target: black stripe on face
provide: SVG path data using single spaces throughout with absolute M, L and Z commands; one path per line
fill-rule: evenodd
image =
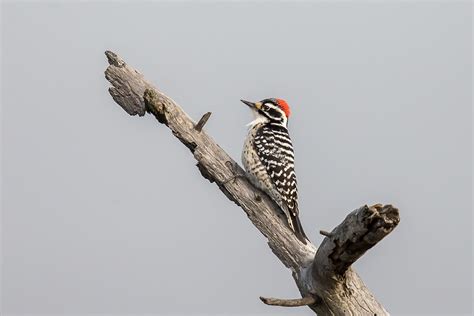
M 284 113 L 275 105 L 271 103 L 264 103 L 262 107 L 259 111 L 262 115 L 266 116 L 271 121 L 275 122 L 282 123 L 284 118 Z
M 282 113 L 279 111 L 273 108 L 270 108 L 267 112 L 269 116 L 276 119 L 280 119 L 282 117 Z

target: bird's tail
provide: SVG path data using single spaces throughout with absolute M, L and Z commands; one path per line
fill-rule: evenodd
M 298 216 L 299 212 L 298 207 L 298 205 L 296 201 L 295 202 L 292 206 L 294 207 L 290 209 L 287 205 L 286 205 L 282 207 L 281 208 L 286 217 L 288 225 L 293 232 L 294 232 L 296 237 L 304 244 L 306 245 L 309 240 L 304 231 L 301 223 Z
M 298 216 L 297 215 L 295 216 L 291 216 L 292 225 L 296 236 L 303 244 L 307 244 L 308 239 L 309 240 L 304 231 Z

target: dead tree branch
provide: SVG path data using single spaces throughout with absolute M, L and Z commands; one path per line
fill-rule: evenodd
M 199 132 L 201 131 L 205 124 L 206 124 L 212 113 L 210 112 L 208 112 L 204 114 L 195 126 L 195 130 Z
M 266 304 L 268 305 L 286 307 L 296 307 L 312 305 L 316 303 L 317 299 L 311 296 L 307 296 L 309 297 L 305 297 L 297 299 L 286 299 L 270 298 L 260 297 L 261 301 Z
M 203 177 L 216 184 L 225 195 L 243 209 L 254 226 L 267 238 L 270 248 L 286 267 L 290 269 L 303 298 L 291 300 L 261 298 L 263 302 L 269 305 L 288 306 L 308 306 L 319 315 L 389 315 L 350 266 L 354 262 L 395 228 L 399 221 L 398 210 L 391 206 L 375 205 L 371 207 L 364 206 L 348 215 L 345 220 L 330 233 L 321 231 L 326 237 L 318 250 L 311 242 L 304 246 L 295 236 L 282 219 L 275 203 L 243 177 L 245 171 L 202 129 L 211 115 L 207 113 L 196 123 L 172 100 L 144 79 L 143 75 L 128 65 L 115 53 L 106 51 L 109 65 L 105 73 L 106 78 L 111 84 L 109 91 L 114 100 L 129 114 L 142 116 L 147 112 L 153 114 L 159 122 L 167 126 L 182 143 L 189 148 L 197 162 L 197 166 Z

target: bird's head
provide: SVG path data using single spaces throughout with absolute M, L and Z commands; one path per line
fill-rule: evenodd
M 253 125 L 261 123 L 276 123 L 286 127 L 290 113 L 290 108 L 288 104 L 285 100 L 281 99 L 273 98 L 269 98 L 257 102 L 253 102 L 242 100 L 241 101 L 248 106 L 252 111 L 256 119 L 248 125 Z

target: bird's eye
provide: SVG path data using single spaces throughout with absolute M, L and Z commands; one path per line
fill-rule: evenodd
M 265 104 L 263 107 L 263 109 L 264 111 L 268 111 L 269 110 L 269 106 Z

